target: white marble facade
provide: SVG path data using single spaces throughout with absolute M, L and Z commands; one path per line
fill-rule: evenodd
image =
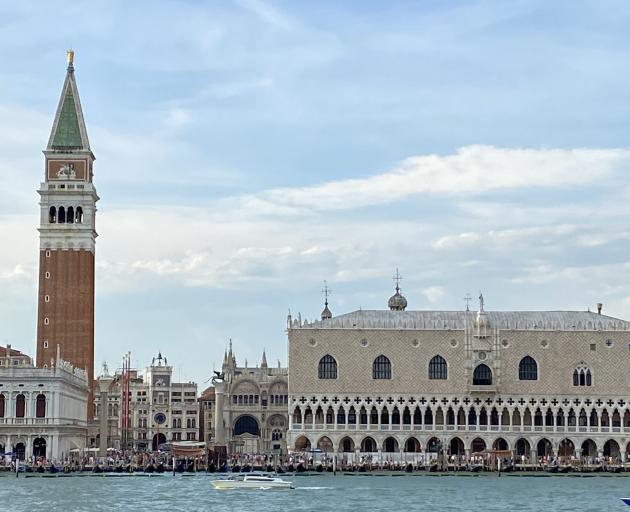
M 18 457 L 22 460 L 31 460 L 35 457 L 58 462 L 79 456 L 85 446 L 87 431 L 87 416 L 88 382 L 86 372 L 73 366 L 59 358 L 60 363 L 47 368 L 36 368 L 29 357 L 9 346 L 6 348 L 0 347 L 0 451 L 7 457 Z

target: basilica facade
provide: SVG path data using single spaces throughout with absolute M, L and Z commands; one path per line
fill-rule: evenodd
M 205 434 L 211 446 L 226 446 L 228 453 L 244 453 L 251 454 L 262 453 L 280 455 L 287 452 L 286 436 L 289 422 L 287 413 L 288 407 L 288 369 L 278 364 L 276 368 L 269 366 L 264 351 L 260 364 L 252 367 L 245 361 L 245 365 L 238 365 L 231 341 L 229 351 L 225 351 L 220 379 L 215 381 L 211 400 L 214 400 L 214 428 Z M 209 411 L 203 416 L 205 425 L 209 425 Z
M 310 322 L 288 316 L 289 364 L 289 447 L 296 451 L 320 450 L 352 458 L 364 453 L 409 460 L 420 457 L 434 457 L 437 452 L 465 456 L 492 451 L 511 451 L 515 457 L 535 461 L 543 457 L 589 458 L 608 457 L 624 462 L 630 447 L 630 322 L 603 315 L 601 303 L 596 311 L 486 311 L 482 295 L 476 311 L 407 311 L 407 302 L 398 287 L 386 310 L 360 310 L 334 317 L 326 306 L 319 320 Z

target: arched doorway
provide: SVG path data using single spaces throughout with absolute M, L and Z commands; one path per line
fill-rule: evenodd
M 47 444 L 45 439 L 41 437 L 37 437 L 33 442 L 33 455 L 38 458 L 41 457 L 46 459 L 46 450 Z
M 575 451 L 575 447 L 573 442 L 569 439 L 565 438 L 566 439 L 561 440 L 559 444 L 558 452 L 558 456 L 563 457 L 569 457 L 574 455 Z
M 20 442 L 15 445 L 14 450 L 13 450 L 17 459 L 21 460 L 25 460 L 25 444 L 21 442 Z
M 258 436 L 260 432 L 257 420 L 253 416 L 245 415 L 238 418 L 234 426 L 233 433 L 234 436 L 238 436 L 243 434 L 248 433 L 255 436 Z
M 484 451 L 486 448 L 486 442 L 481 438 L 476 438 L 472 441 L 471 445 L 471 449 L 472 453 L 478 453 Z
M 376 442 L 373 438 L 369 437 L 367 437 L 362 440 L 361 447 L 361 452 L 365 452 L 369 453 L 376 452 L 378 451 Z
M 317 444 L 317 448 L 323 451 L 324 452 L 333 452 L 334 450 L 333 444 L 329 437 L 325 436 L 323 436 L 318 440 Z
M 614 459 L 618 458 L 620 454 L 620 450 L 619 445 L 616 441 L 611 439 L 605 442 L 603 449 L 603 453 L 604 457 L 611 457 Z
M 355 449 L 354 442 L 351 438 L 347 437 L 345 437 L 341 440 L 340 445 L 340 451 L 344 453 L 354 452 Z
M 465 449 L 463 441 L 459 438 L 455 437 L 450 441 L 449 446 L 451 455 L 461 456 L 465 454 Z
M 243 453 L 258 453 L 260 450 L 259 442 L 260 434 L 260 428 L 257 420 L 252 415 L 242 415 L 236 421 L 233 430 L 233 451 Z M 312 414 L 310 420 L 312 423 Z
M 406 440 L 404 447 L 404 451 L 407 452 L 418 453 L 422 451 L 420 443 L 415 437 L 411 437 Z
M 500 450 L 502 451 L 509 450 L 508 444 L 506 440 L 502 438 L 498 438 L 494 441 L 493 446 L 493 450 Z
M 537 442 L 537 455 L 540 457 L 548 457 L 546 458 L 552 457 L 553 453 L 552 444 L 550 440 L 544 438 Z
M 598 453 L 597 452 L 597 447 L 595 442 L 591 439 L 587 439 L 582 443 L 581 448 L 581 456 L 585 458 L 592 457 L 596 457 Z
M 522 457 L 526 457 L 526 458 L 530 457 L 531 451 L 531 447 L 530 442 L 523 438 L 521 438 L 516 441 L 515 446 L 515 452 L 517 456 Z
M 152 445 L 152 450 L 154 451 L 158 451 L 161 445 L 165 444 L 166 442 L 166 436 L 162 433 L 158 433 L 160 434 L 156 434 L 153 436 Z
M 384 442 L 383 445 L 384 452 L 391 453 L 397 452 L 398 450 L 398 443 L 396 439 L 392 437 L 387 437 Z
M 295 450 L 298 451 L 309 451 L 311 448 L 311 443 L 309 439 L 305 436 L 300 436 L 296 439 L 295 444 Z

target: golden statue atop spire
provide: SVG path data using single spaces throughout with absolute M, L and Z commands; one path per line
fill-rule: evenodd
M 73 66 L 74 55 L 74 51 L 72 49 L 68 49 L 66 53 L 67 55 L 67 60 L 68 66 Z

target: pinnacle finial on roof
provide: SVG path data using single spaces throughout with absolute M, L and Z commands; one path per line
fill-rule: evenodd
M 327 282 L 328 281 L 324 280 L 324 287 L 322 290 L 323 295 L 324 293 L 325 303 L 325 307 L 321 314 L 321 319 L 324 320 L 332 318 L 332 314 L 328 306 L 328 297 L 332 290 L 328 287 Z
M 407 306 L 407 301 L 405 297 L 400 293 L 400 282 L 402 278 L 399 273 L 399 269 L 396 267 L 396 273 L 393 279 L 396 282 L 395 293 L 388 301 L 388 306 L 391 311 L 404 311 Z
M 66 53 L 68 68 L 72 68 L 73 67 L 74 55 L 74 50 L 72 50 L 71 48 L 67 50 Z
M 393 279 L 396 283 L 396 287 L 395 288 L 397 292 L 400 290 L 399 284 L 402 279 L 402 277 L 399 273 L 399 270 L 397 266 L 396 271 L 396 273 Z
M 464 298 L 464 300 L 466 304 L 466 311 L 469 312 L 470 310 L 469 305 L 472 299 L 469 292 L 467 292 Z
M 485 303 L 484 298 L 482 293 L 480 291 L 479 300 L 479 312 L 483 313 L 484 311 L 484 305 Z

